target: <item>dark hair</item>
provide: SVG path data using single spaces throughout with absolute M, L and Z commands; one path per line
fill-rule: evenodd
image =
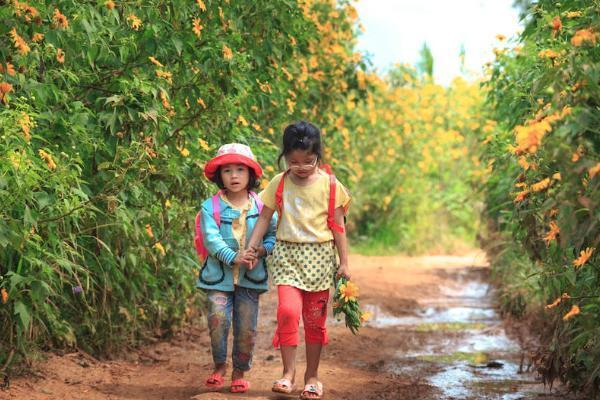
M 249 179 L 248 184 L 246 190 L 250 190 L 258 188 L 259 182 L 256 176 L 254 169 L 247 166 L 249 173 Z M 219 166 L 210 180 L 216 184 L 221 189 L 226 189 L 222 179 L 221 174 L 221 166 Z
M 289 125 L 284 129 L 282 150 L 277 160 L 279 167 L 282 158 L 295 150 L 306 150 L 317 155 L 317 159 L 319 160 L 323 159 L 321 139 L 321 132 L 316 126 L 309 122 L 303 121 L 299 121 Z

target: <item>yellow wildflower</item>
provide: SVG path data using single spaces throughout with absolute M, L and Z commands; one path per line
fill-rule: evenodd
M 582 16 L 582 12 L 580 11 L 569 11 L 571 12 L 567 12 L 566 17 L 570 19 Z
M 167 253 L 166 252 L 164 248 L 160 242 L 157 242 L 153 247 L 159 251 L 163 256 Z
M 53 21 L 56 26 L 61 29 L 67 29 L 69 26 L 69 22 L 66 16 L 61 13 L 59 9 L 55 8 L 53 15 Z
M 207 9 L 205 3 L 201 0 L 196 0 L 196 2 L 201 11 L 205 12 Z
M 179 150 L 182 156 L 184 157 L 188 157 L 190 155 L 190 151 L 186 148 L 183 148 Z
M 201 20 L 199 18 L 195 18 L 193 21 L 193 27 L 192 29 L 198 38 L 200 38 L 202 29 L 203 29 L 202 25 L 200 24 Z
M 146 224 L 145 227 L 146 232 L 149 238 L 154 238 L 154 234 L 152 228 L 150 224 Z
M 286 103 L 288 110 L 288 111 L 290 114 L 293 113 L 295 108 L 296 102 L 295 102 L 290 99 L 286 99 Z
M 532 191 L 537 192 L 541 191 L 549 187 L 550 183 L 550 178 L 546 178 L 534 184 L 533 183 L 531 187 Z
M 169 199 L 168 198 L 165 202 L 165 206 L 166 208 L 170 208 L 172 205 Z
M 201 148 L 206 151 L 210 150 L 210 146 L 209 145 L 205 140 L 201 139 L 198 140 L 198 141 Z
M 265 93 L 272 93 L 272 91 L 271 87 L 268 82 L 262 83 L 257 79 L 258 85 L 259 83 L 260 90 L 264 92 Z
M 32 124 L 29 115 L 24 112 L 21 113 L 22 117 L 18 122 L 20 126 L 23 131 L 25 138 L 25 139 L 29 143 L 31 138 L 30 133 L 30 128 Z
M 392 197 L 389 195 L 388 195 L 383 198 L 384 208 L 387 209 L 387 206 L 391 203 Z
M 127 21 L 129 21 L 130 27 L 135 30 L 138 31 L 141 26 L 142 26 L 142 22 L 136 15 L 132 14 L 131 14 L 127 17 Z
M 554 308 L 560 304 L 563 300 L 567 300 L 571 298 L 570 297 L 567 293 L 563 293 L 562 295 L 555 299 L 552 303 L 545 306 L 545 309 L 550 309 Z
M 65 55 L 64 51 L 60 48 L 58 48 L 56 58 L 59 63 L 64 63 L 65 59 Z
M 159 67 L 164 67 L 164 65 L 158 61 L 155 57 L 151 56 L 147 58 L 155 65 Z
M 349 281 L 345 284 L 341 284 L 339 288 L 340 294 L 340 298 L 345 300 L 347 302 L 352 301 L 356 301 L 357 298 L 359 294 L 359 288 L 353 282 Z
M 226 60 L 230 60 L 233 58 L 233 54 L 231 49 L 226 45 L 223 45 L 222 52 L 223 50 L 223 56 Z
M 580 314 L 580 309 L 577 305 L 573 305 L 571 309 L 568 313 L 564 315 L 562 319 L 565 321 L 569 320 L 570 319 L 576 315 Z
M 372 313 L 368 311 L 364 312 L 360 315 L 360 322 L 363 323 L 369 321 L 372 317 Z
M 161 101 L 164 108 L 168 110 L 172 109 L 165 91 L 161 91 L 160 94 Z
M 562 22 L 559 16 L 555 16 L 552 21 L 551 24 L 553 30 L 552 35 L 554 37 L 556 37 L 557 34 L 562 28 L 563 27 Z
M 6 82 L 0 82 L 0 99 L 4 104 L 8 104 L 8 99 L 7 94 L 13 91 L 13 86 L 10 84 Z
M 39 17 L 39 13 L 36 8 L 28 5 L 29 4 L 18 2 L 20 1 L 14 0 L 15 14 L 18 16 L 23 16 L 26 22 L 30 22 L 35 18 Z
M 527 189 L 517 193 L 515 197 L 514 202 L 517 203 L 523 201 L 525 198 L 530 192 L 531 191 Z
M 15 47 L 19 53 L 19 54 L 24 55 L 28 54 L 30 52 L 30 48 L 23 38 L 17 33 L 15 28 L 14 28 L 9 32 L 12 37 L 14 44 Z
M 207 108 L 205 103 L 202 98 L 198 98 L 197 100 L 197 104 L 202 106 L 205 110 Z
M 165 79 L 165 80 L 171 84 L 172 84 L 172 73 L 171 73 L 167 71 L 160 70 L 156 70 L 155 73 L 157 77 Z
M 237 123 L 245 127 L 249 126 L 249 124 L 245 118 L 241 115 L 237 117 Z
M 552 179 L 559 181 L 561 180 L 561 176 L 560 172 L 557 172 L 552 175 Z
M 578 30 L 572 38 L 571 42 L 574 46 L 579 47 L 588 42 L 591 46 L 596 44 L 596 34 L 591 28 L 586 29 Z
M 105 7 L 110 10 L 114 9 L 115 7 L 115 3 L 111 0 L 109 0 L 105 2 Z
M 600 171 L 600 163 L 598 163 L 594 166 L 589 168 L 588 170 L 590 179 L 594 178 Z
M 550 224 L 550 230 L 546 235 L 543 240 L 545 241 L 547 245 L 549 245 L 551 241 L 556 239 L 557 235 L 560 233 L 560 229 L 555 221 L 551 221 Z
M 261 130 L 262 132 L 262 129 L 260 125 L 256 123 L 253 123 L 252 126 L 255 130 L 260 132 Z
M 40 33 L 35 33 L 32 37 L 32 41 L 36 43 L 41 42 L 44 38 L 44 34 Z
M 546 50 L 543 50 L 538 53 L 538 57 L 543 58 L 555 59 L 555 58 L 559 57 L 560 54 L 557 52 L 553 50 L 549 49 L 544 49 Z
M 284 74 L 289 82 L 293 80 L 293 76 L 286 68 L 282 66 L 281 69 L 281 70 Z
M 45 161 L 49 169 L 52 170 L 56 169 L 57 166 L 56 165 L 51 155 L 46 152 L 45 151 L 40 149 L 38 153 Z
M 582 266 L 583 265 L 588 261 L 592 254 L 595 249 L 596 248 L 592 248 L 588 247 L 580 252 L 580 256 L 578 258 L 573 261 L 573 265 L 577 268 Z

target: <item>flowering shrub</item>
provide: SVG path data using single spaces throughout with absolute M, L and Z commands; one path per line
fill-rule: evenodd
M 600 65 L 598 46 L 600 22 L 597 6 L 589 2 L 572 0 L 560 2 L 542 0 L 536 3 L 528 14 L 526 27 L 513 47 L 501 52 L 492 68 L 489 100 L 499 125 L 486 146 L 487 161 L 493 166 L 486 187 L 486 212 L 494 229 L 507 243 L 495 262 L 496 273 L 503 281 L 506 307 L 516 313 L 536 312 L 547 304 L 544 312 L 552 327 L 541 351 L 539 365 L 548 381 L 558 378 L 577 389 L 597 392 L 600 387 L 600 344 L 597 337 L 600 324 L 600 272 L 596 250 L 600 242 L 599 186 L 600 156 L 599 114 L 600 92 L 597 85 Z
M 83 2 L 64 0 L 50 2 L 13 0 L 0 7 L 0 130 L 0 293 L 0 348 L 14 349 L 23 357 L 34 346 L 77 346 L 96 353 L 117 350 L 150 335 L 166 335 L 188 318 L 194 305 L 194 271 L 199 268 L 192 247 L 192 221 L 200 201 L 216 189 L 202 177 L 202 167 L 222 142 L 241 141 L 250 144 L 264 165 L 273 164 L 282 126 L 297 118 L 311 119 L 320 125 L 336 103 L 345 100 L 347 91 L 353 88 L 359 57 L 352 52 L 356 14 L 346 1 L 267 1 L 237 2 L 152 0 L 134 3 L 117 1 Z M 8 353 L 0 352 L 1 364 Z

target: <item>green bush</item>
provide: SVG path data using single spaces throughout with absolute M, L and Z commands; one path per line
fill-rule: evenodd
M 557 377 L 575 389 L 594 393 L 600 388 L 600 275 L 597 249 L 600 242 L 600 162 L 599 108 L 600 104 L 600 49 L 599 45 L 600 17 L 597 4 L 587 1 L 555 1 L 543 0 L 535 3 L 527 14 L 526 27 L 512 48 L 500 49 L 489 83 L 489 102 L 500 127 L 485 147 L 489 162 L 493 163 L 493 170 L 486 186 L 486 212 L 501 237 L 509 237 L 502 252 L 511 256 L 495 258 L 495 267 L 503 277 L 505 296 L 510 296 L 514 288 L 510 282 L 520 281 L 521 300 L 507 301 L 508 307 L 520 313 L 525 306 L 537 311 L 547 304 L 554 304 L 545 310 L 552 327 L 548 348 L 542 349 L 541 368 L 549 381 Z M 527 304 L 519 306 L 525 298 Z

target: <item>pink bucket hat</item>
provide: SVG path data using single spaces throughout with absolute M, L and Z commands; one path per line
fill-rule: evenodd
M 261 167 L 256 160 L 249 146 L 238 143 L 231 143 L 221 146 L 219 149 L 216 156 L 207 162 L 204 169 L 204 173 L 207 178 L 212 179 L 220 166 L 227 164 L 236 163 L 243 164 L 255 171 L 256 178 L 260 178 L 263 172 Z

